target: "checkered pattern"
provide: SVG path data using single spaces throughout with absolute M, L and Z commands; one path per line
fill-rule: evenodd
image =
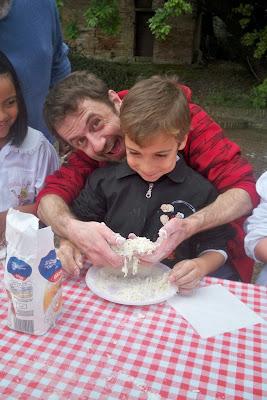
M 221 335 L 215 338 L 201 339 L 186 321 L 181 317 L 166 303 L 142 307 L 132 307 L 113 304 L 99 298 L 91 293 L 82 279 L 66 281 L 64 288 L 64 305 L 63 312 L 56 326 L 43 336 L 32 336 L 9 330 L 5 324 L 7 305 L 2 283 L 0 294 L 0 398 L 11 400 L 41 399 L 96 400 L 115 400 L 206 399 L 247 400 L 267 399 L 267 325 L 258 324 L 251 328 Z M 267 321 L 267 288 L 209 278 L 204 283 L 221 283 Z

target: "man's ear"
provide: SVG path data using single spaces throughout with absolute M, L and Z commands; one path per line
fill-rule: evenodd
M 188 134 L 186 134 L 183 139 L 181 143 L 180 141 L 178 145 L 178 150 L 183 150 L 185 147 L 187 142 L 188 136 Z
M 122 103 L 122 101 L 117 93 L 113 90 L 109 90 L 108 92 L 108 96 L 110 100 L 113 104 L 115 108 L 119 115 L 120 108 Z

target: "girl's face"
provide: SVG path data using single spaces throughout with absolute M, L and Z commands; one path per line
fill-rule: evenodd
M 2 74 L 0 77 L 0 148 L 3 147 L 7 140 L 6 138 L 9 132 L 11 127 L 15 122 L 17 118 L 18 114 L 18 106 L 17 102 L 16 91 L 12 81 L 7 74 Z
M 125 140 L 126 152 L 128 165 L 143 178 L 146 182 L 155 182 L 162 176 L 169 173 L 175 168 L 177 156 L 177 151 L 183 149 L 186 143 L 187 137 L 181 142 L 174 136 L 169 135 L 165 133 L 161 133 L 151 138 L 148 144 L 140 146 L 135 143 L 126 135 Z

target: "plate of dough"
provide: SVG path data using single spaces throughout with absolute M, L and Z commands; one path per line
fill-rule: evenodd
M 177 288 L 169 282 L 169 276 L 170 268 L 159 262 L 152 265 L 142 265 L 139 261 L 136 255 L 149 254 L 155 249 L 155 244 L 146 238 L 140 237 L 136 237 L 133 239 L 128 239 L 119 247 L 112 249 L 119 254 L 124 256 L 124 264 L 122 269 L 109 267 L 97 267 L 91 266 L 86 275 L 86 284 L 93 293 L 106 300 L 116 303 L 127 305 L 133 305 L 140 306 L 160 303 L 165 301 L 177 293 Z

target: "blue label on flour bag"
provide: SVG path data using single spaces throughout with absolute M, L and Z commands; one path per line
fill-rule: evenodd
M 39 271 L 42 276 L 46 279 L 51 282 L 55 282 L 59 280 L 61 277 L 62 273 L 62 269 L 60 261 L 56 259 L 56 254 L 55 250 L 51 250 L 47 255 L 41 259 L 39 266 Z
M 17 279 L 25 281 L 23 280 L 25 280 L 30 276 L 32 272 L 32 268 L 27 263 L 22 260 L 21 260 L 16 257 L 10 257 L 7 264 L 7 271 L 11 274 Z

